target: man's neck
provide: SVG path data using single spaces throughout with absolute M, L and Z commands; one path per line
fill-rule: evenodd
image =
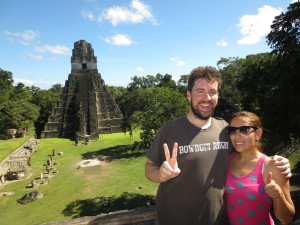
M 187 119 L 194 125 L 198 127 L 203 129 L 207 129 L 210 126 L 211 122 L 211 117 L 207 120 L 205 120 L 201 119 L 193 114 L 193 112 L 189 112 L 187 115 Z

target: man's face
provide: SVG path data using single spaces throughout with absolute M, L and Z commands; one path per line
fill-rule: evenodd
M 193 114 L 197 117 L 202 120 L 207 120 L 211 117 L 218 102 L 218 94 L 219 96 L 218 87 L 218 82 L 213 82 L 211 83 L 206 79 L 201 78 L 196 80 L 191 92 L 187 90 L 187 98 L 191 103 L 191 107 Z

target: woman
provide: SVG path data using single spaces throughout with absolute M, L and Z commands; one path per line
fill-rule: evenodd
M 230 165 L 227 172 L 227 179 L 225 189 L 227 200 L 227 212 L 230 224 L 257 225 L 270 225 L 274 224 L 269 212 L 273 201 L 275 216 L 284 224 L 291 223 L 295 210 L 290 194 L 289 180 L 285 178 L 281 174 L 274 166 L 269 157 L 261 153 L 262 147 L 259 141 L 262 135 L 263 129 L 259 117 L 253 113 L 244 111 L 234 114 L 227 130 L 236 152 L 232 153 L 230 157 Z

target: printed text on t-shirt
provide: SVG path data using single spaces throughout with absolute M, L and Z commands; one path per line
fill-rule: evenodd
M 229 147 L 228 142 L 211 142 L 213 143 L 208 143 L 198 144 L 190 145 L 178 146 L 179 154 L 183 154 L 195 152 L 200 152 L 205 151 L 216 150 L 229 149 Z

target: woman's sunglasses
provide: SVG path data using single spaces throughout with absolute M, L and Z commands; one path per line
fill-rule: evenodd
M 251 128 L 255 129 L 255 132 L 258 128 L 259 130 L 259 128 L 252 126 L 247 126 L 233 127 L 229 126 L 228 128 L 227 126 L 227 131 L 228 135 L 234 135 L 238 129 L 239 133 L 240 131 L 240 134 L 246 135 L 250 133 L 251 129 Z

